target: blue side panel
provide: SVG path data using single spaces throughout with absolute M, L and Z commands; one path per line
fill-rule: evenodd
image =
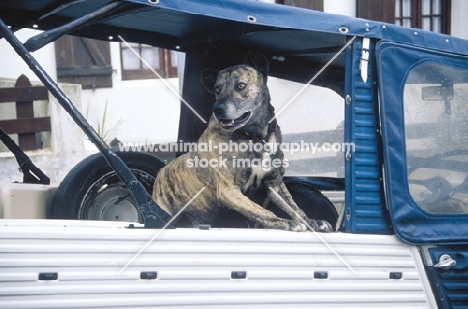
M 456 261 L 456 264 L 448 269 L 438 268 L 431 266 L 427 267 L 426 270 L 437 300 L 439 309 L 455 309 L 468 308 L 468 247 L 464 246 L 465 247 L 439 247 L 429 249 L 430 256 L 434 265 L 438 263 L 441 256 L 444 255 L 449 255 L 452 259 Z
M 347 52 L 347 69 L 346 94 L 351 98 L 346 100 L 345 114 L 345 124 L 346 128 L 345 141 L 349 143 L 354 143 L 356 149 L 347 154 L 345 166 L 346 170 L 346 194 L 345 199 L 346 223 L 345 230 L 349 232 L 362 233 L 374 233 L 387 234 L 391 232 L 384 213 L 384 204 L 382 200 L 381 175 L 379 153 L 376 108 L 376 86 L 374 82 L 374 73 L 370 60 L 369 64 L 367 82 L 363 81 L 359 67 L 361 57 L 362 39 L 356 39 L 352 47 Z M 374 50 L 374 44 L 370 44 L 370 59 L 371 61 Z
M 408 164 L 404 115 L 405 103 L 410 104 L 409 102 L 404 102 L 404 86 L 408 82 L 409 73 L 425 64 L 433 64 L 440 68 L 446 67 L 450 72 L 456 68 L 465 72 L 459 80 L 463 83 L 467 80 L 466 76 L 468 71 L 468 57 L 440 52 L 428 49 L 422 49 L 411 46 L 389 42 L 379 41 L 376 48 L 379 85 L 381 121 L 385 170 L 386 192 L 387 204 L 396 236 L 405 242 L 412 244 L 439 244 L 443 243 L 454 244 L 468 244 L 468 214 L 431 214 L 422 209 L 416 202 L 410 194 L 408 178 Z M 428 77 L 435 74 L 441 78 L 450 78 L 449 73 L 434 71 L 425 73 Z M 466 145 L 460 143 L 460 149 L 466 149 Z M 440 148 L 441 152 L 446 150 L 445 146 Z

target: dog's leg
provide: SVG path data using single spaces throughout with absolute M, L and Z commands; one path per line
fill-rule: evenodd
M 265 209 L 261 206 L 252 201 L 241 193 L 237 187 L 232 187 L 224 189 L 219 197 L 222 203 L 229 208 L 234 210 L 242 214 L 246 217 L 260 223 L 263 227 L 271 229 L 280 229 L 299 232 L 304 232 L 308 230 L 304 223 L 297 221 L 280 218 L 270 211 Z
M 279 207 L 289 215 L 294 221 L 302 222 L 301 218 L 306 221 L 309 226 L 315 231 L 325 232 L 329 232 L 334 231 L 332 227 L 327 221 L 319 220 L 315 220 L 308 218 L 306 214 L 300 209 L 294 201 L 291 195 L 287 189 L 284 183 L 281 183 L 277 186 L 269 186 L 267 189 L 267 195 L 271 202 L 272 202 Z

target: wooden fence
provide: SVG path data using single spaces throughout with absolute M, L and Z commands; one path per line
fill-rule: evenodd
M 16 112 L 16 119 L 0 120 L 0 127 L 8 134 L 18 134 L 18 145 L 23 151 L 41 149 L 42 145 L 36 141 L 36 134 L 40 132 L 51 132 L 51 124 L 50 117 L 34 117 L 33 101 L 44 100 L 48 100 L 48 90 L 43 86 L 32 86 L 29 80 L 25 75 L 21 75 L 16 81 L 15 86 L 10 88 L 0 88 L 0 103 L 15 102 Z

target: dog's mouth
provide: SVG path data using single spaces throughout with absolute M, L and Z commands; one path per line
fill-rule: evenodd
M 250 112 L 246 112 L 239 117 L 235 119 L 226 119 L 220 118 L 219 121 L 223 129 L 227 129 L 227 130 L 240 127 L 247 123 L 252 113 Z

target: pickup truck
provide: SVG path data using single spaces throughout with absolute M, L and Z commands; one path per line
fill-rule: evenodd
M 0 308 L 423 308 L 468 308 L 468 40 L 391 24 L 254 1 L 163 0 L 81 1 L 62 2 L 44 0 L 36 1 L 1 1 L 0 6 L 0 35 L 7 40 L 101 152 L 79 163 L 59 185 L 48 185 L 36 170 L 29 184 L 2 184 L 0 206 L 14 214 L 33 209 L 37 219 L 0 218 Z M 270 63 L 269 86 L 278 116 L 285 143 L 314 146 L 285 154 L 289 162 L 285 180 L 294 198 L 310 217 L 327 220 L 337 228 L 332 233 L 296 232 L 255 228 L 246 219 L 231 213 L 213 226 L 202 225 L 198 228 L 173 228 L 170 216 L 151 200 L 152 181 L 164 162 L 147 153 L 112 150 L 97 134 L 30 53 L 66 34 L 103 40 L 136 42 L 182 52 L 185 56 L 178 142 L 195 142 L 205 127 L 215 98 L 203 89 L 200 78 L 203 68 L 222 69 L 242 62 L 248 51 L 263 53 Z M 15 37 L 13 29 L 33 26 L 45 31 L 23 43 Z M 290 100 L 284 89 L 293 87 L 302 97 L 302 102 Z

